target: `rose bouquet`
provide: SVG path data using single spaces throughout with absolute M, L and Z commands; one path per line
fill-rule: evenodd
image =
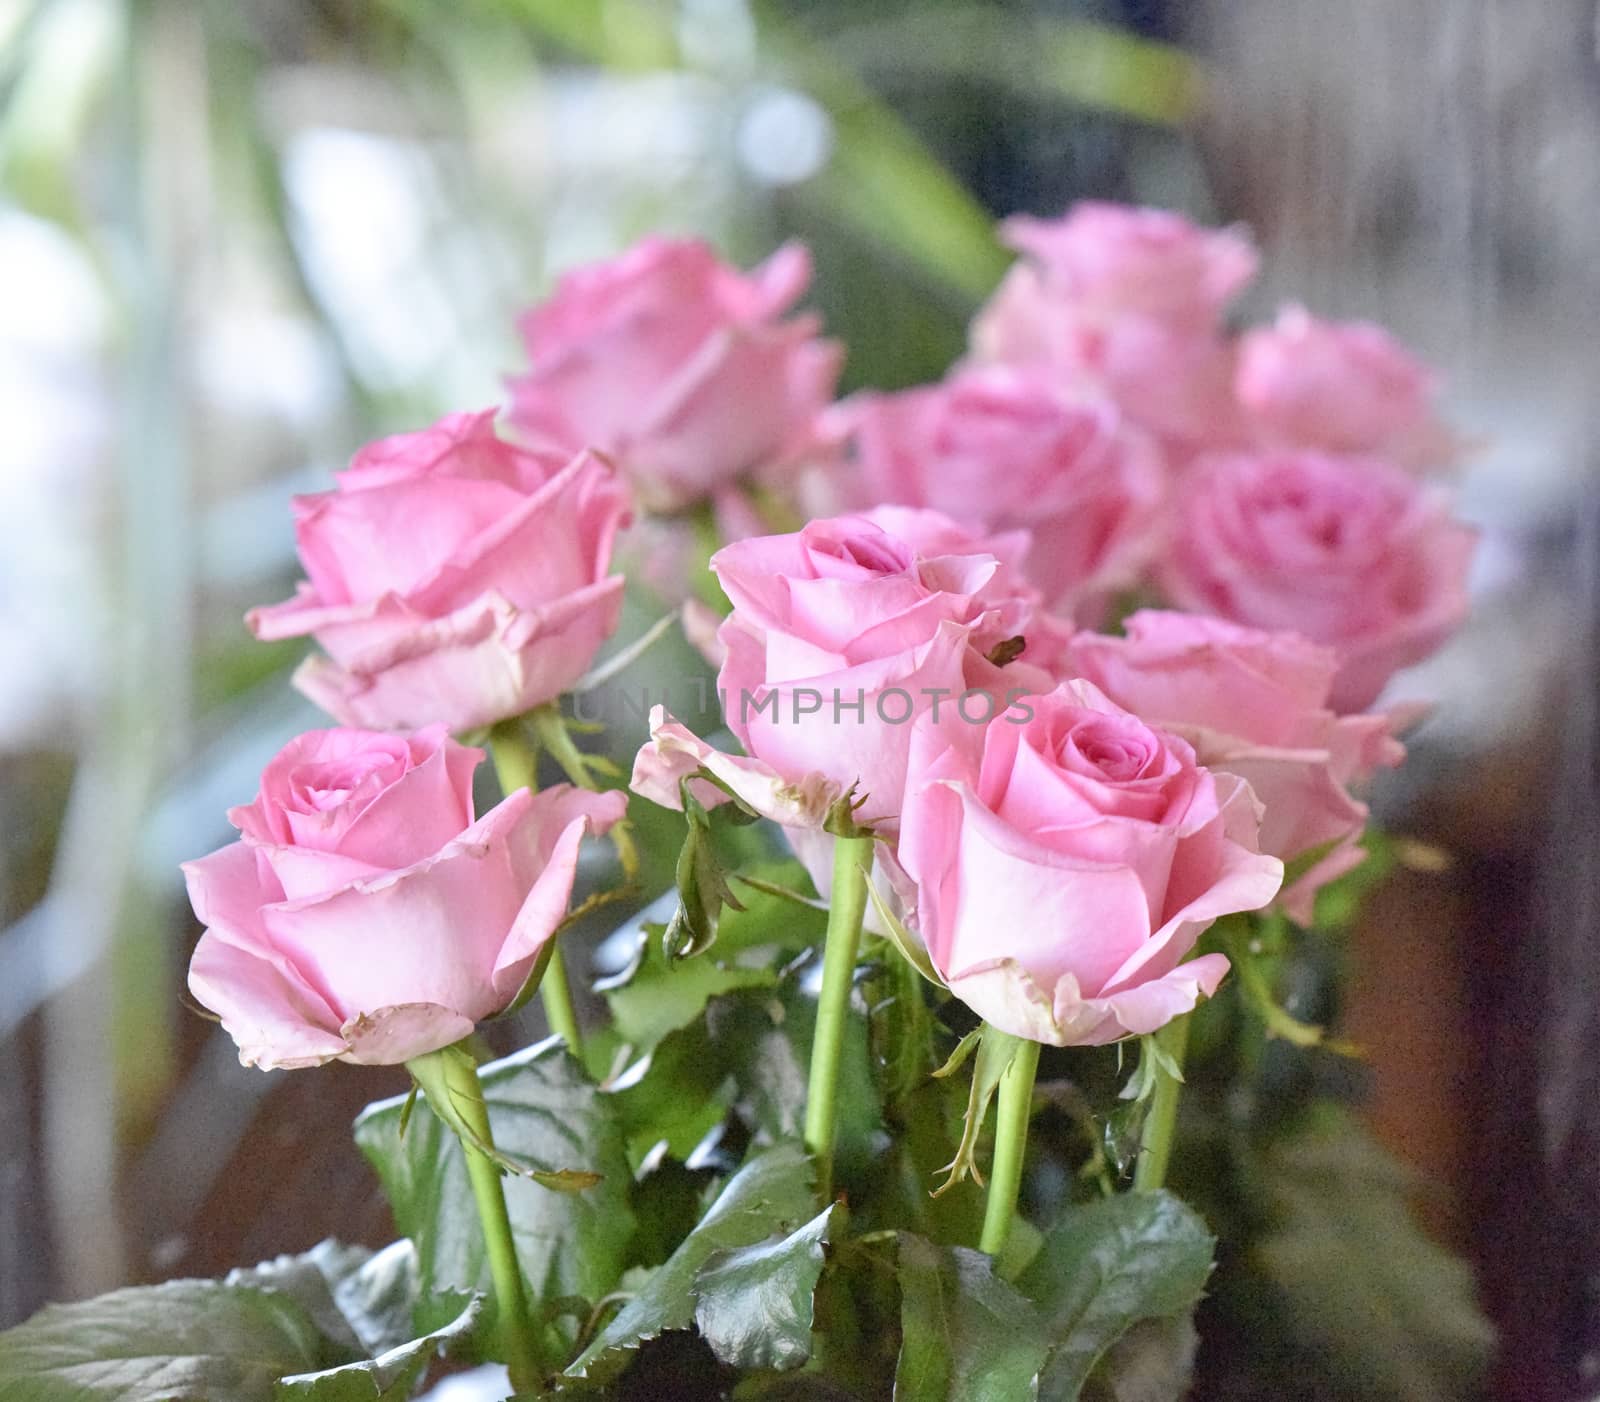
M 1429 476 L 1457 452 L 1424 369 L 1377 327 L 1323 323 L 1300 309 L 1240 334 L 1223 317 L 1256 265 L 1248 239 L 1154 211 L 1084 204 L 1061 219 L 1004 226 L 1021 258 L 972 326 L 971 355 L 940 384 L 832 401 L 840 354 L 794 306 L 810 268 L 793 246 L 745 275 L 696 242 L 651 239 L 616 261 L 575 271 L 521 323 L 529 354 L 502 431 L 484 411 L 368 446 L 329 490 L 294 503 L 304 581 L 293 599 L 249 614 L 258 638 L 314 637 L 294 683 L 339 724 L 290 739 L 230 818 L 238 840 L 183 868 L 201 933 L 187 986 L 252 1066 L 305 1071 L 332 1060 L 406 1066 L 412 1093 L 368 1107 L 354 1133 L 390 1201 L 399 1240 L 379 1251 L 330 1241 L 301 1256 L 49 1309 L 0 1338 L 0 1396 L 35 1399 L 394 1399 L 413 1395 L 439 1361 L 506 1364 L 502 1397 L 1177 1398 L 1189 1386 L 1202 1298 L 1218 1338 L 1256 1272 L 1274 1145 L 1355 1132 L 1332 1098 L 1284 1083 L 1274 1050 L 1334 1059 L 1348 1051 L 1279 998 L 1307 947 L 1339 922 L 1383 851 L 1362 796 L 1376 770 L 1400 764 L 1416 707 L 1375 708 L 1392 673 L 1432 652 L 1462 620 L 1473 538 Z M 686 569 L 652 572 L 716 675 L 717 712 L 699 732 L 675 715 L 687 686 L 608 731 L 632 771 L 583 744 L 582 699 L 625 687 L 661 628 L 597 664 L 621 612 L 614 546 L 692 557 L 713 530 L 719 546 Z M 608 1015 L 581 1020 L 572 988 L 593 973 L 574 939 L 628 907 L 595 992 Z M 488 1024 L 538 997 L 551 1037 L 489 1060 Z M 488 749 L 500 795 L 479 817 L 474 777 Z M 1403 1234 L 1391 1245 L 1440 1270 L 1437 1249 Z

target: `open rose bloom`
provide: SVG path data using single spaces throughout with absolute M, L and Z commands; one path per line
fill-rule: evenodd
M 535 794 L 520 789 L 479 819 L 474 817 L 470 785 L 483 752 L 455 743 L 437 725 L 408 737 L 345 729 L 310 732 L 295 739 L 266 767 L 256 801 L 229 812 L 240 841 L 184 866 L 191 902 L 206 928 L 191 962 L 188 984 L 197 1001 L 217 1013 L 247 1066 L 306 1067 L 337 1059 L 366 1063 L 399 1063 L 454 1043 L 516 997 L 540 952 L 566 915 L 582 836 L 605 831 L 623 816 L 624 798 L 558 786 Z
M 902 818 L 898 859 L 917 887 L 915 922 L 937 972 L 955 994 L 998 1030 L 1052 1045 L 1099 1044 L 1155 1030 L 1213 992 L 1229 966 L 1221 954 L 1184 961 L 1205 928 L 1222 915 L 1261 908 L 1282 884 L 1282 863 L 1259 850 L 1259 809 L 1243 779 L 1202 769 L 1189 743 L 1122 710 L 1085 682 L 1072 682 L 1028 704 L 1032 718 L 1002 717 L 985 727 L 977 755 L 923 732 Z
M 1002 225 L 1006 240 L 1023 254 L 972 324 L 972 355 L 977 361 L 1031 367 L 1077 390 L 1103 394 L 1133 421 L 1156 435 L 1174 456 L 1237 441 L 1240 430 L 1233 396 L 1234 350 L 1220 323 L 1227 305 L 1254 277 L 1257 259 L 1252 245 L 1236 230 L 1207 230 L 1172 212 L 1083 201 L 1054 221 L 1017 216 Z
M 600 449 L 618 461 L 646 510 L 676 511 L 731 487 L 742 477 L 771 472 L 802 459 L 814 448 L 817 414 L 831 398 L 843 355 L 837 344 L 818 339 L 819 322 L 812 315 L 781 319 L 804 292 L 810 277 L 810 256 L 800 245 L 787 245 L 747 275 L 721 261 L 702 241 L 648 238 L 619 258 L 579 268 L 562 278 L 552 296 L 520 322 L 531 365 L 511 380 L 511 422 L 535 445 L 570 454 L 586 448 Z
M 1292 631 L 1335 650 L 1340 664 L 1329 701 L 1335 711 L 1361 710 L 1372 703 L 1393 672 L 1432 653 L 1463 621 L 1467 608 L 1466 578 L 1476 544 L 1476 532 L 1454 519 L 1438 495 L 1383 461 L 1305 453 L 1219 455 L 1196 462 L 1180 483 L 1174 500 L 1171 544 L 1157 575 L 1164 594 L 1177 607 L 1259 628 Z
M 1029 542 L 1025 532 L 975 537 L 935 511 L 885 507 L 865 514 L 815 521 L 796 534 L 748 539 L 724 548 L 711 562 L 734 608 L 717 635 L 725 654 L 718 678 L 725 721 L 756 765 L 786 794 L 856 791 L 859 821 L 893 826 L 899 812 L 914 719 L 938 709 L 930 724 L 955 737 L 974 732 L 959 709 L 981 716 L 1005 709 L 1008 694 L 1049 688 L 1049 676 L 1033 659 L 1054 657 L 1067 632 L 1043 616 L 1020 570 Z M 674 807 L 677 779 L 710 756 L 709 746 L 691 752 L 682 736 L 658 730 L 636 763 L 635 790 Z M 795 825 L 795 808 L 786 800 L 766 815 Z M 819 827 L 826 808 L 812 801 L 804 809 Z
M 457 731 L 485 726 L 553 699 L 580 678 L 618 621 L 623 578 L 608 574 L 614 535 L 627 520 L 627 500 L 610 466 L 592 455 L 560 456 L 522 451 L 495 436 L 492 413 L 453 415 L 422 432 L 385 439 L 364 449 L 338 477 L 338 489 L 294 500 L 297 546 L 308 578 L 291 601 L 251 611 L 248 625 L 263 640 L 312 634 L 326 653 L 310 657 L 294 677 L 300 690 L 343 724 L 405 729 L 441 721 Z
M 1073 639 L 1066 666 L 1071 673 L 1093 683 L 1117 703 L 1188 741 L 1202 765 L 1246 779 L 1262 807 L 1261 849 L 1290 863 L 1308 857 L 1312 862 L 1279 897 L 1293 918 L 1309 924 L 1316 891 L 1363 860 L 1365 853 L 1357 843 L 1367 820 L 1367 806 L 1352 793 L 1379 767 L 1397 766 L 1404 758 L 1390 715 L 1336 715 L 1327 704 L 1338 668 L 1337 655 L 1292 633 L 1271 633 L 1191 615 L 1145 610 L 1126 618 L 1123 637 L 1084 632 Z
M 851 428 L 856 490 L 864 500 L 934 508 L 963 523 L 990 531 L 1026 527 L 1033 537 L 1025 568 L 1050 607 L 1064 615 L 1092 611 L 1104 596 L 1135 581 L 1156 545 L 1159 509 L 1165 497 L 1166 467 L 1154 440 L 1129 424 L 1110 400 L 1076 398 L 1047 376 L 1009 366 L 964 369 L 940 384 L 853 400 L 841 416 Z
M 1403 467 L 1428 468 L 1449 462 L 1459 451 L 1459 440 L 1436 416 L 1437 378 L 1380 326 L 1362 322 L 1339 323 L 1320 320 L 1297 306 L 1284 309 L 1274 325 L 1250 330 L 1240 338 L 1234 390 L 1254 440 L 1267 448 L 1303 448 L 1376 456 Z

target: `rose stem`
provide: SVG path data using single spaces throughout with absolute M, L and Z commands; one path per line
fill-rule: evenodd
M 490 748 L 501 789 L 506 797 L 522 787 L 536 792 L 536 752 L 528 743 L 519 719 L 515 718 L 498 723 L 491 731 Z M 539 989 L 541 999 L 551 1031 L 562 1037 L 573 1057 L 581 1056 L 581 1036 L 562 951 L 552 935 L 551 952 Z
M 501 1336 L 512 1386 L 519 1391 L 536 1388 L 540 1380 L 538 1356 L 499 1168 L 462 1135 L 458 1135 L 480 1221 L 497 1302 Z M 451 1125 L 458 1118 L 483 1145 L 493 1147 L 492 1129 L 475 1061 L 463 1047 L 456 1046 L 412 1060 L 407 1066 L 444 1122 Z
M 806 1145 L 816 1160 L 819 1190 L 824 1200 L 831 1195 L 834 1151 L 837 1131 L 836 1101 L 843 1041 L 866 902 L 866 872 L 873 858 L 873 837 L 869 836 L 835 837 L 832 884 L 822 977 L 810 1063 L 804 1135 Z
M 979 1249 L 997 1258 L 1002 1254 L 1011 1231 L 1022 1177 L 1040 1043 L 1018 1038 L 1015 1055 L 1000 1081 L 995 1146 Z
M 1135 1190 L 1151 1192 L 1161 1189 L 1165 1181 L 1175 1134 L 1177 1112 L 1182 1081 L 1158 1064 L 1155 1073 L 1156 1081 L 1151 1106 L 1144 1126 L 1134 1180 Z M 1158 1045 L 1181 1073 L 1189 1037 L 1189 1015 L 1174 1019 L 1154 1034 Z
M 536 708 L 530 715 L 538 741 L 551 753 L 575 787 L 598 792 L 600 787 L 595 783 L 587 758 L 574 742 L 557 703 L 551 702 Z M 637 876 L 638 860 L 628 821 L 616 823 L 609 834 L 626 880 L 631 882 Z

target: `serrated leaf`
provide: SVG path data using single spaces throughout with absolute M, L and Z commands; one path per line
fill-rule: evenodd
M 410 1241 L 399 1241 L 377 1253 L 329 1240 L 306 1252 L 235 1270 L 221 1281 L 182 1281 L 163 1286 L 121 1291 L 73 1306 L 54 1307 L 0 1338 L 0 1396 L 15 1381 L 37 1402 L 105 1397 L 125 1402 L 271 1398 L 311 1402 L 383 1402 L 408 1396 L 433 1357 L 472 1334 L 480 1305 L 477 1295 L 453 1295 L 446 1327 L 417 1339 L 410 1323 L 417 1296 L 416 1256 Z
M 566 1371 L 568 1375 L 602 1380 L 622 1371 L 631 1353 L 643 1343 L 671 1330 L 688 1329 L 693 1323 L 696 1306 L 695 1281 L 703 1265 L 720 1250 L 756 1245 L 778 1232 L 789 1232 L 814 1214 L 813 1167 L 800 1145 L 786 1143 L 758 1152 L 726 1185 L 704 1216 L 669 1259 L 657 1269 Z
M 549 1041 L 478 1069 L 497 1147 L 544 1172 L 559 1175 L 575 1165 L 603 1176 L 588 1192 L 562 1193 L 512 1178 L 505 1180 L 506 1199 L 519 1259 L 536 1301 L 577 1295 L 593 1301 L 613 1289 L 623 1269 L 635 1222 L 629 1202 L 630 1170 L 614 1103 L 594 1087 L 559 1042 Z M 356 1142 L 378 1173 L 400 1228 L 417 1243 L 420 1290 L 425 1301 L 443 1288 L 489 1291 L 491 1282 L 478 1219 L 459 1143 L 425 1100 L 417 1105 L 403 1140 L 398 1130 L 403 1096 L 368 1106 L 355 1123 Z M 425 1313 L 420 1324 L 432 1330 L 446 1321 Z
M 789 966 L 776 989 L 768 994 L 753 992 L 721 998 L 708 1006 L 706 1023 L 718 1053 L 732 1069 L 736 1089 L 735 1104 L 760 1139 L 773 1141 L 802 1136 L 810 1056 L 816 1022 L 816 1001 L 803 988 L 812 959 Z M 843 1028 L 839 1058 L 835 1160 L 841 1177 L 847 1178 L 871 1162 L 884 1139 L 881 1105 L 872 1073 L 866 1019 L 852 1011 Z
M 1017 1280 L 1018 1288 L 1039 1307 L 1051 1345 L 1050 1356 L 1042 1374 L 1039 1395 L 1046 1402 L 1070 1402 L 1078 1397 L 1096 1364 L 1111 1346 L 1139 1321 L 1185 1315 L 1198 1302 L 1212 1267 L 1215 1239 L 1198 1216 L 1169 1192 L 1160 1191 L 1123 1194 L 1067 1209 L 1047 1233 L 1033 1261 Z
M 447 1291 L 441 1299 L 463 1301 L 459 1314 L 438 1328 L 416 1339 L 408 1338 L 375 1354 L 371 1359 L 319 1371 L 283 1377 L 274 1391 L 275 1402 L 399 1402 L 412 1394 L 434 1356 L 451 1351 L 453 1345 L 471 1336 L 481 1315 L 482 1296 L 461 1296 Z M 415 1302 L 411 1289 L 388 1291 L 385 1283 L 398 1286 L 398 1277 L 385 1278 L 381 1269 L 371 1283 L 380 1301 L 387 1293 L 389 1312 L 397 1318 L 402 1313 L 409 1319 Z M 414 1259 L 410 1275 L 415 1276 Z
M 695 1276 L 695 1326 L 721 1362 L 743 1369 L 790 1369 L 807 1361 L 811 1352 L 815 1292 L 825 1261 L 825 1247 L 842 1209 L 834 1203 L 816 1217 L 786 1237 L 721 1251 L 709 1257 Z
M 376 1258 L 368 1248 L 327 1239 L 302 1254 L 283 1255 L 251 1267 L 235 1268 L 223 1278 L 224 1285 L 277 1290 L 297 1300 L 325 1336 L 354 1354 L 365 1348 L 376 1354 L 409 1336 L 411 1298 L 415 1293 L 414 1249 L 408 1241 L 394 1243 L 390 1250 L 412 1261 L 402 1318 L 396 1320 L 384 1305 L 374 1303 L 370 1290 L 358 1288 L 347 1309 L 336 1296 Z M 388 1261 L 378 1271 L 387 1275 Z
M 23 1324 L 0 1335 L 0 1397 L 39 1402 L 200 1402 L 271 1402 L 277 1378 L 347 1360 L 348 1354 L 331 1345 L 304 1307 L 292 1296 L 281 1291 L 187 1279 L 157 1286 L 122 1289 L 81 1303 L 48 1306 Z
M 1037 1396 L 1037 1377 L 1048 1356 L 1048 1345 L 1041 1316 L 1032 1303 L 995 1273 L 993 1258 L 975 1250 L 937 1245 L 911 1233 L 899 1233 L 898 1254 L 902 1309 L 902 1346 L 895 1379 L 895 1397 L 922 1402 L 1019 1402 Z

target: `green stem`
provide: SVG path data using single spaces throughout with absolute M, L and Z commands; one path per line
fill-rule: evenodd
M 1137 1191 L 1157 1191 L 1164 1185 L 1172 1151 L 1182 1080 L 1158 1065 L 1155 1073 L 1156 1085 L 1142 1134 L 1140 1152 L 1135 1171 L 1134 1186 Z M 1154 1034 L 1157 1044 L 1181 1074 L 1187 1048 L 1190 1017 L 1186 1015 L 1174 1019 Z
M 529 743 L 520 718 L 499 722 L 491 731 L 490 748 L 500 786 L 507 797 L 520 788 L 537 789 L 537 750 Z M 573 1056 L 581 1056 L 581 1033 L 563 955 L 553 936 L 550 956 L 538 989 L 551 1031 L 562 1037 Z M 568 746 L 573 748 L 563 726 L 559 728 Z M 552 748 L 559 761 L 563 757 Z
M 588 791 L 599 791 L 584 753 L 573 740 L 557 703 L 550 702 L 534 709 L 529 715 L 537 739 L 559 764 L 571 783 Z M 625 820 L 611 828 L 610 837 L 627 881 L 632 882 L 638 874 L 638 859 L 629 824 Z
M 979 1249 L 998 1258 L 1003 1252 L 1010 1233 L 1021 1184 L 1040 1043 L 1020 1038 L 1013 1059 L 1000 1081 L 995 1147 Z
M 824 1199 L 831 1197 L 833 1160 L 837 1131 L 837 1096 L 842 1047 L 866 901 L 866 873 L 874 857 L 872 836 L 835 837 L 832 884 L 821 987 L 812 1046 L 804 1134 L 806 1145 L 816 1160 L 819 1190 Z
M 540 1376 L 538 1353 L 499 1169 L 463 1135 L 457 1132 L 480 1221 L 498 1308 L 499 1327 L 512 1385 L 518 1392 L 539 1386 Z M 460 1044 L 409 1061 L 408 1067 L 441 1120 L 455 1128 L 458 1123 L 484 1145 L 493 1147 L 490 1121 L 474 1059 Z

